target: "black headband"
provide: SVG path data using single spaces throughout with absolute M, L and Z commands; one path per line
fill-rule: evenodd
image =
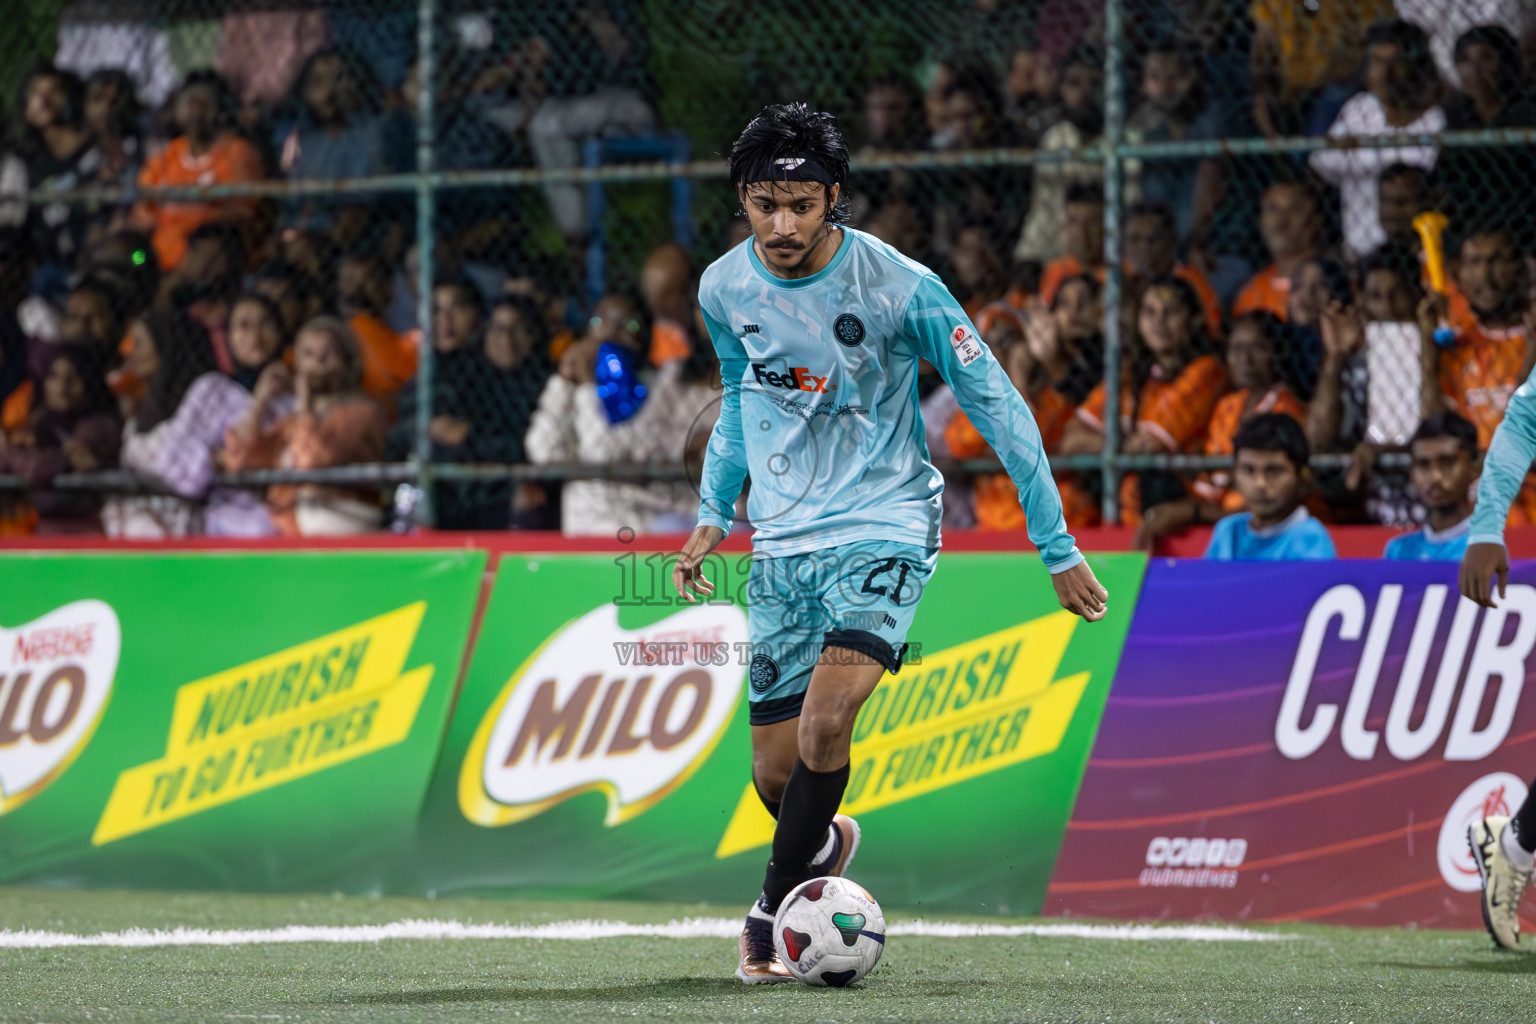
M 837 183 L 832 174 L 816 157 L 778 157 L 755 169 L 753 174 L 746 178 L 746 184 L 773 182 L 815 182 L 829 187 Z

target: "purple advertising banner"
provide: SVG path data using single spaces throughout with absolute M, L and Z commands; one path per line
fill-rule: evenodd
M 1536 563 L 1517 563 L 1501 608 L 1486 611 L 1458 597 L 1455 564 L 1373 562 L 1239 563 L 1157 560 L 1151 564 L 1043 912 L 1110 917 L 1311 920 L 1345 924 L 1479 928 L 1478 877 L 1466 844 L 1466 826 L 1484 814 L 1513 812 L 1536 771 L 1536 701 L 1522 694 L 1536 637 Z

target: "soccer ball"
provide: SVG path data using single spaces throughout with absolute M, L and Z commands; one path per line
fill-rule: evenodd
M 797 980 L 813 986 L 846 987 L 864 977 L 875 967 L 883 953 L 886 927 L 880 906 L 864 888 L 841 877 L 822 877 L 803 882 L 786 897 L 774 920 L 774 943 L 781 962 Z

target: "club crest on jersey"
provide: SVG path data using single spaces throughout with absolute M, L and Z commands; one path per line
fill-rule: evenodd
M 834 323 L 834 335 L 840 343 L 847 347 L 855 347 L 863 342 L 865 335 L 865 329 L 859 317 L 850 313 L 844 313 L 837 318 Z
M 808 367 L 792 367 L 786 372 L 778 372 L 769 368 L 765 363 L 752 363 L 752 367 L 756 381 L 760 385 L 791 390 L 797 390 L 820 393 L 836 390 L 837 386 L 826 383 L 830 376 L 817 376 L 810 373 Z

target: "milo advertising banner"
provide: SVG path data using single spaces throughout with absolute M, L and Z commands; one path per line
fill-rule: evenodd
M 448 714 L 485 559 L 483 552 L 232 554 L 0 554 L 0 881 L 245 889 L 372 888 L 379 885 L 390 860 L 408 846 Z
M 1475 819 L 1518 809 L 1536 765 L 1536 699 L 1525 691 L 1536 641 L 1536 563 L 1517 563 L 1501 607 L 1487 611 L 1458 596 L 1455 564 L 1353 561 L 1236 564 L 1154 561 L 1050 889 L 1046 912 L 1109 917 L 1217 918 L 1478 929 L 1480 880 L 1465 837 Z
M 708 572 L 720 600 L 690 606 L 672 593 L 667 555 L 503 557 L 421 823 L 404 888 L 597 897 L 637 897 L 746 903 L 758 892 L 773 825 L 751 788 L 747 691 L 754 650 L 748 639 L 747 556 L 713 556 Z M 897 676 L 885 675 L 856 724 L 845 810 L 859 818 L 864 838 L 853 874 L 886 902 L 1021 913 L 1038 911 L 1132 614 L 1146 560 L 1138 555 L 1096 555 L 1094 568 L 1111 593 L 1110 616 L 1090 625 L 1059 609 L 1045 569 L 1033 554 L 943 554 L 908 637 L 916 654 Z

